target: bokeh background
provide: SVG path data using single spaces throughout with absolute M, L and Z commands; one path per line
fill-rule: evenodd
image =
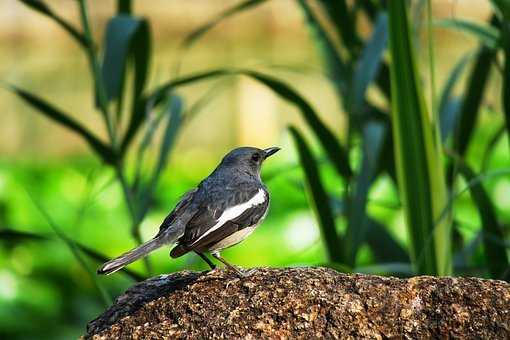
M 86 323 L 103 311 L 109 302 L 133 283 L 133 277 L 122 273 L 107 277 L 97 277 L 94 273 L 100 261 L 78 247 L 85 246 L 106 257 L 112 257 L 136 245 L 130 230 L 133 222 L 115 171 L 95 155 L 79 135 L 46 118 L 8 89 L 10 83 L 50 101 L 106 141 L 108 135 L 92 94 L 93 82 L 87 58 L 82 49 L 52 20 L 19 1 L 3 0 L 0 4 L 0 172 L 0 226 L 4 231 L 0 240 L 0 339 L 75 339 L 83 333 Z M 310 207 L 298 155 L 287 126 L 297 126 L 309 140 L 327 190 L 340 196 L 342 183 L 295 107 L 258 82 L 245 77 L 225 77 L 202 82 L 176 90 L 185 108 L 201 105 L 181 127 L 169 155 L 168 163 L 154 189 L 154 197 L 140 227 L 141 239 L 149 239 L 182 194 L 210 173 L 223 155 L 232 148 L 245 145 L 261 147 L 280 146 L 283 150 L 265 164 L 263 176 L 272 195 L 271 210 L 264 224 L 242 244 L 223 252 L 226 258 L 242 267 L 261 266 L 332 265 L 321 235 L 321 229 Z M 145 17 L 150 24 L 153 38 L 152 57 L 147 88 L 154 88 L 175 77 L 215 68 L 241 68 L 264 72 L 289 84 L 312 104 L 319 116 L 341 141 L 347 141 L 345 111 L 327 74 L 325 63 L 317 49 L 298 1 L 272 0 L 238 13 L 218 23 L 187 50 L 182 51 L 182 42 L 189 34 L 227 9 L 241 2 L 233 0 L 204 0 L 182 1 L 152 0 L 132 2 L 133 15 Z M 501 102 L 502 77 L 494 70 L 483 96 L 483 107 L 465 159 L 476 164 L 487 152 L 487 144 L 503 124 Z M 396 190 L 388 177 L 382 177 L 372 188 L 367 208 L 373 216 L 383 222 L 396 241 L 404 248 L 409 247 L 408 233 Z M 437 85 L 444 84 L 457 61 L 478 47 L 477 37 L 434 25 Z M 150 255 L 149 266 L 141 260 L 129 268 L 142 277 L 185 269 L 206 270 L 206 266 L 193 254 L 170 260 L 167 247 Z M 486 23 L 493 12 L 488 1 L 446 1 L 433 1 L 433 18 L 461 18 Z M 466 246 L 477 237 L 481 222 L 476 206 L 466 191 L 455 202 L 459 234 Z M 484 183 L 506 234 L 510 223 L 510 179 L 509 175 L 490 178 Z M 92 35 L 102 50 L 107 22 L 117 11 L 117 0 L 87 1 Z M 509 169 L 508 136 L 502 135 L 492 148 L 486 171 Z M 80 28 L 79 1 L 52 0 L 46 2 L 59 16 Z M 380 273 L 377 260 L 368 246 L 364 245 L 357 254 L 356 265 L 348 270 Z M 426 27 L 416 24 L 415 45 L 419 69 L 428 67 Z M 146 172 L 157 158 L 163 132 L 157 131 L 141 168 Z M 471 259 L 476 268 L 470 275 L 490 276 L 484 269 L 484 254 L 475 244 Z M 360 35 L 367 38 L 373 29 L 367 18 L 358 21 Z M 132 178 L 137 160 L 129 155 L 125 162 L 127 178 Z M 457 93 L 463 89 L 467 75 L 466 71 L 458 78 Z M 346 228 L 346 219 L 339 215 L 336 223 L 340 231 Z M 410 11 L 413 24 L 420 14 L 414 5 Z M 373 101 L 384 103 L 383 96 L 372 90 Z M 352 149 L 353 164 L 359 161 L 359 151 Z M 428 72 L 422 72 L 422 83 L 427 84 Z M 317 9 L 317 3 L 310 0 L 310 6 Z M 431 95 L 425 86 L 425 97 Z

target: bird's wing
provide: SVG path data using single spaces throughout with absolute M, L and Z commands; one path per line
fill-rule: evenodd
M 194 189 L 189 191 L 184 194 L 178 203 L 175 207 L 165 219 L 161 225 L 158 233 L 157 237 L 167 231 L 173 226 L 175 226 L 177 217 L 184 217 L 183 214 L 186 210 L 190 210 L 190 207 L 193 200 L 194 196 L 198 190 L 198 188 Z M 194 212 L 189 211 L 187 215 Z
M 244 228 L 257 225 L 267 212 L 269 201 L 268 196 L 262 203 L 254 205 L 247 209 L 237 217 L 227 221 L 217 228 L 211 228 L 200 236 L 188 246 L 192 249 L 207 249 L 207 246 L 215 244 L 232 234 Z
M 267 209 L 268 199 L 268 194 L 262 187 L 249 184 L 241 184 L 233 188 L 218 188 L 217 192 L 211 192 L 205 195 L 201 205 L 194 216 L 187 224 L 184 236 L 179 241 L 181 244 L 192 249 L 198 249 L 198 246 L 214 243 L 214 240 L 223 238 L 236 231 L 246 226 L 255 224 L 264 214 Z M 227 221 L 232 223 L 227 225 Z

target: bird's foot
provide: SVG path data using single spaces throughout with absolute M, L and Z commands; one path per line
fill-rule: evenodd
M 235 272 L 239 278 L 246 278 L 250 276 L 255 273 L 256 269 L 244 269 L 232 266 L 229 266 L 231 267 L 227 267 L 232 271 Z

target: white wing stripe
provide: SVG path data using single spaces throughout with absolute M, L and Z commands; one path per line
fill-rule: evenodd
M 224 211 L 217 221 L 217 223 L 198 238 L 191 246 L 215 230 L 219 228 L 227 222 L 238 217 L 245 211 L 256 205 L 264 203 L 266 199 L 266 195 L 264 189 L 259 189 L 256 195 L 252 197 L 249 201 L 243 203 L 229 208 Z

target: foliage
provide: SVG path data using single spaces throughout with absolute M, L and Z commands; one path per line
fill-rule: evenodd
M 5 87 L 41 115 L 83 139 L 93 153 L 111 172 L 111 183 L 119 184 L 121 196 L 129 214 L 129 232 L 134 241 L 141 242 L 141 223 L 156 212 L 158 222 L 168 212 L 161 202 L 175 201 L 180 193 L 201 178 L 179 173 L 171 184 L 165 183 L 162 176 L 183 127 L 215 94 L 208 93 L 193 105 L 188 105 L 180 94 L 180 88 L 219 78 L 246 77 L 258 83 L 295 108 L 304 125 L 288 127 L 300 163 L 284 170 L 274 168 L 270 183 L 272 191 L 284 199 L 273 204 L 268 224 L 277 225 L 297 210 L 305 209 L 304 190 L 322 236 L 323 254 L 319 245 L 300 250 L 294 254 L 267 246 L 285 238 L 273 229 L 252 245 L 250 261 L 270 264 L 319 263 L 345 271 L 409 276 L 419 274 L 446 275 L 477 275 L 510 281 L 508 250 L 508 211 L 501 211 L 488 179 L 509 175 L 508 169 L 488 166 L 488 160 L 510 131 L 510 35 L 508 1 L 492 1 L 494 12 L 488 23 L 476 23 L 460 18 L 432 21 L 432 3 L 427 0 L 428 70 L 415 52 L 419 35 L 412 33 L 408 2 L 403 0 L 350 2 L 343 0 L 296 1 L 323 62 L 324 68 L 347 122 L 344 126 L 329 126 L 312 101 L 290 84 L 267 72 L 227 67 L 179 75 L 150 88 L 152 48 L 151 22 L 133 14 L 132 0 L 117 0 L 117 13 L 107 20 L 102 43 L 93 40 L 86 0 L 77 1 L 81 27 L 76 27 L 62 17 L 44 1 L 20 0 L 23 4 L 52 20 L 68 34 L 86 56 L 92 81 L 90 97 L 100 116 L 107 139 L 101 138 L 97 127 L 84 125 L 66 110 L 14 83 Z M 84 219 L 87 227 L 110 215 L 104 224 L 126 224 L 119 209 L 95 208 L 90 211 L 62 203 L 49 188 L 41 198 L 28 191 L 37 212 L 26 212 L 29 224 L 43 217 L 42 222 L 34 223 L 35 230 L 45 224 L 50 225 L 52 233 L 25 231 L 9 228 L 0 229 L 0 240 L 11 250 L 24 243 L 33 247 L 58 241 L 70 251 L 81 273 L 78 281 L 88 283 L 89 296 L 108 301 L 110 291 L 118 292 L 123 288 L 99 279 L 92 273 L 91 264 L 107 260 L 107 256 L 128 246 L 119 229 L 81 233 L 82 238 L 68 236 L 73 220 L 66 217 L 63 222 L 53 216 L 74 210 L 77 215 L 92 215 Z M 437 27 L 464 32 L 479 41 L 477 49 L 456 62 L 436 97 L 434 43 L 431 23 Z M 182 56 L 213 28 L 229 17 L 265 4 L 268 0 L 246 0 L 226 9 L 187 35 L 176 52 Z M 500 106 L 489 108 L 485 100 L 492 75 L 502 80 Z M 69 262 L 36 267 L 39 278 L 52 272 L 56 279 L 46 284 L 56 286 Z M 141 280 L 150 274 L 151 265 L 146 262 L 146 274 L 129 268 L 123 271 L 127 280 Z M 478 124 L 489 109 L 505 123 Z M 65 284 L 60 297 L 71 300 L 72 284 Z M 40 179 L 63 169 L 57 165 L 40 175 Z M 402 237 L 398 217 L 405 215 L 405 237 Z M 152 264 L 168 269 L 166 255 Z M 28 202 L 19 200 L 15 209 L 25 212 Z M 362 23 L 366 18 L 371 29 L 367 35 Z M 0 227 L 12 225 L 3 220 L 0 208 Z M 170 195 L 158 198 L 161 187 Z M 158 155 L 152 160 L 149 155 L 152 148 Z M 185 262 L 169 265 L 178 270 Z M 103 252 L 105 245 L 118 247 Z M 498 162 L 508 167 L 508 158 Z M 63 181 L 65 176 L 57 175 L 55 181 Z M 464 73 L 467 79 L 459 92 Z M 35 285 L 30 292 L 44 289 Z
M 466 154 L 467 146 L 472 137 L 488 77 L 500 36 L 497 20 L 492 19 L 490 27 L 461 20 L 444 20 L 441 25 L 474 34 L 483 41 L 464 95 L 457 98 L 451 94 L 467 59 L 460 60 L 446 84 L 437 108 L 432 94 L 431 115 L 427 111 L 420 86 L 420 70 L 413 58 L 412 36 L 407 23 L 407 10 L 404 1 L 392 1 L 386 10 L 384 3 L 362 2 L 351 8 L 343 1 L 321 0 L 316 10 L 306 1 L 299 2 L 318 48 L 321 52 L 329 75 L 349 120 L 345 134 L 348 138 L 347 149 L 341 153 L 329 154 L 331 162 L 342 160 L 346 168 L 356 169 L 346 154 L 361 151 L 361 161 L 353 175 L 338 173 L 344 181 L 344 196 L 341 201 L 343 217 L 348 221 L 344 237 L 336 235 L 337 247 L 346 251 L 343 263 L 351 267 L 356 266 L 356 255 L 362 244 L 368 244 L 374 253 L 378 253 L 377 245 L 371 242 L 369 226 L 372 219 L 366 212 L 370 188 L 385 171 L 393 179 L 398 175 L 398 188 L 407 218 L 407 227 L 411 242 L 408 251 L 416 273 L 446 275 L 451 273 L 453 258 L 452 224 L 453 204 L 449 203 L 447 191 L 452 197 L 457 174 L 453 166 L 448 167 L 448 181 L 441 163 L 446 156 L 442 149 L 451 147 L 451 154 L 462 157 Z M 483 220 L 482 226 L 491 224 L 491 230 L 486 230 L 485 240 L 492 239 L 492 247 L 485 246 L 485 253 L 490 263 L 494 257 L 499 269 L 490 270 L 494 278 L 507 278 L 508 273 L 501 268 L 508 268 L 503 229 L 497 222 L 490 198 L 477 189 L 472 193 Z M 371 85 L 375 85 L 391 104 L 391 114 L 372 103 L 366 92 Z M 357 31 L 358 16 L 366 14 L 373 23 L 373 33 L 364 40 Z M 307 181 L 321 187 L 318 176 L 309 171 L 310 155 L 301 158 Z M 313 207 L 321 205 L 321 210 L 334 208 L 329 204 L 326 208 L 321 191 L 309 189 Z M 391 64 L 389 68 L 383 57 L 388 34 L 391 42 Z M 429 47 L 432 85 L 431 92 L 434 93 L 433 43 Z M 300 150 L 306 150 L 306 143 L 292 127 L 293 135 Z M 387 226 L 378 230 L 394 246 L 398 244 L 386 230 Z M 324 13 L 330 23 L 326 26 L 317 17 L 318 8 Z M 359 149 L 353 143 L 359 135 L 367 146 Z M 318 217 L 319 224 L 331 230 L 331 223 Z M 471 179 L 483 175 L 467 172 L 463 166 L 461 174 L 469 174 Z M 333 35 L 338 35 L 342 42 L 340 48 L 334 44 Z M 391 92 L 388 84 L 388 69 L 391 69 Z M 407 255 L 392 260 L 396 262 L 406 261 Z M 431 6 L 428 2 L 429 26 L 431 21 Z M 326 27 L 332 26 L 337 30 L 331 33 Z M 325 246 L 334 247 L 329 240 Z M 456 268 L 456 273 L 467 268 Z M 388 21 L 386 11 L 390 14 Z

